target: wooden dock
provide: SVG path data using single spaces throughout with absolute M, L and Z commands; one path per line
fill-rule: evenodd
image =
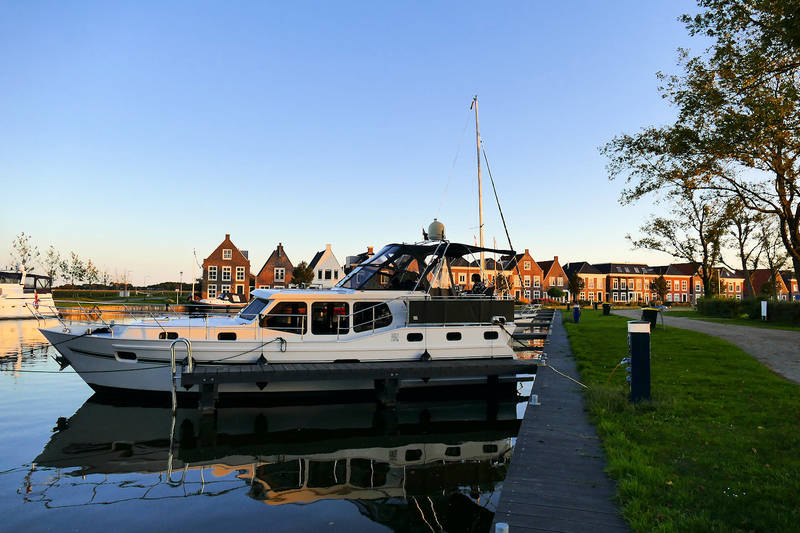
M 595 431 L 583 409 L 583 399 L 579 386 L 547 369 L 543 369 L 537 374 L 532 393 L 537 395 L 541 405 L 528 404 L 517 440 L 509 471 L 504 482 L 494 521 L 508 523 L 510 532 L 630 532 L 612 499 L 617 489 L 605 472 L 606 462 L 603 449 Z M 577 378 L 578 374 L 560 314 L 556 313 L 553 320 L 550 337 L 544 348 L 549 363 L 562 372 Z

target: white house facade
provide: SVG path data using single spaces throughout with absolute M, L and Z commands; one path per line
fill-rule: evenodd
M 331 288 L 343 278 L 344 272 L 342 267 L 333 253 L 331 248 L 331 244 L 326 244 L 325 250 L 316 253 L 309 266 L 314 272 L 314 279 L 312 285 L 324 288 Z

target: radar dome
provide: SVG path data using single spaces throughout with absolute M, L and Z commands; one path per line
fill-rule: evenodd
M 445 240 L 445 228 L 444 224 L 440 222 L 434 217 L 434 221 L 429 225 L 428 232 L 428 238 L 431 240 Z

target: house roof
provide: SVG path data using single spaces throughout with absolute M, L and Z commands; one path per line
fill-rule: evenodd
M 688 274 L 678 268 L 673 264 L 668 265 L 651 267 L 655 273 L 660 275 L 677 276 L 685 276 L 689 277 L 692 274 Z
M 260 270 L 259 275 L 266 269 L 268 265 L 282 266 L 285 268 L 293 268 L 293 264 L 286 254 L 281 243 L 280 242 L 274 251 L 271 254 Z
M 592 265 L 585 261 L 579 262 L 572 262 L 568 263 L 563 267 L 566 274 L 571 275 L 576 272 L 580 274 L 602 274 L 599 270 Z
M 325 250 L 316 253 L 309 264 L 308 268 L 313 270 L 319 262 L 322 257 L 324 254 Z
M 617 263 L 603 263 L 592 265 L 603 274 L 620 274 L 624 275 L 628 274 L 649 275 L 656 275 L 657 273 L 655 269 L 645 264 Z
M 549 261 L 537 261 L 537 263 L 545 274 L 547 274 L 551 269 L 554 263 L 554 259 Z
M 771 273 L 770 269 L 763 268 L 761 269 L 757 269 L 751 272 L 751 278 L 754 290 L 758 293 L 761 293 L 762 287 L 770 281 Z M 788 290 L 781 275 L 776 276 L 776 281 L 778 285 L 778 292 L 780 293 L 789 291 Z

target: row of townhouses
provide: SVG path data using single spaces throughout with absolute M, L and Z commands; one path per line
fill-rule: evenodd
M 498 258 L 485 258 L 483 283 L 513 295 L 517 300 L 529 302 L 549 298 L 547 290 L 556 286 L 563 294 L 558 300 L 571 300 L 568 284 L 569 277 L 575 274 L 583 281 L 578 299 L 583 301 L 620 303 L 635 302 L 646 303 L 657 299 L 656 292 L 651 288 L 652 282 L 661 277 L 666 281 L 666 302 L 692 303 L 704 293 L 701 277 L 696 269 L 689 263 L 652 266 L 636 263 L 609 263 L 591 264 L 585 261 L 567 263 L 562 266 L 557 255 L 551 260 L 535 260 L 526 248 L 524 253 Z M 291 286 L 293 265 L 280 242 L 256 275 L 252 275 L 248 251 L 239 249 L 226 233 L 224 241 L 203 261 L 202 298 L 213 297 L 226 292 L 242 293 L 248 298 L 253 288 L 285 288 Z M 344 265 L 340 264 L 329 245 L 317 253 L 308 264 L 314 274 L 313 287 L 331 288 L 356 265 L 375 254 L 371 246 L 361 254 L 347 257 Z M 743 274 L 718 266 L 714 271 L 719 294 L 738 299 L 750 296 Z M 480 262 L 460 259 L 449 264 L 453 282 L 463 290 L 474 289 L 473 275 L 480 272 Z M 780 272 L 775 281 L 778 297 L 782 300 L 800 300 L 797 280 L 791 272 Z M 750 273 L 754 288 L 758 292 L 772 277 L 768 269 L 760 269 Z

